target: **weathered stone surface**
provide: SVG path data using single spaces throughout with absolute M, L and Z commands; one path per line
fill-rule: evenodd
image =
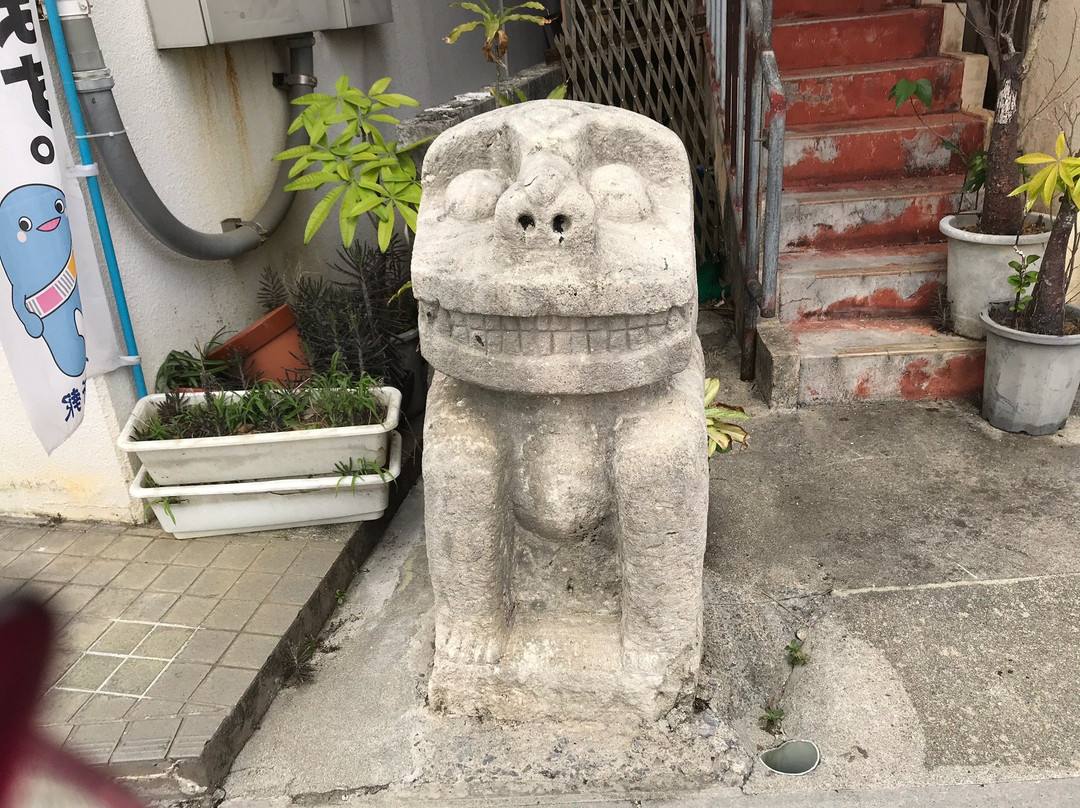
M 703 360 L 695 329 L 697 311 L 689 166 L 684 149 L 673 132 L 632 112 L 572 102 L 546 101 L 491 112 L 453 128 L 436 140 L 425 158 L 424 192 L 413 262 L 414 289 L 419 302 L 422 352 L 437 371 L 428 400 L 425 440 L 426 531 L 437 610 L 435 664 L 429 688 L 431 705 L 455 712 L 522 717 L 572 715 L 610 708 L 656 715 L 669 708 L 700 660 L 702 559 L 708 494 L 702 407 Z

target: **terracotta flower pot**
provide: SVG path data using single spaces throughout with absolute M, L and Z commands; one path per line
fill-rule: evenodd
M 250 376 L 285 384 L 310 375 L 310 369 L 302 344 L 294 313 L 288 305 L 283 305 L 269 313 L 227 341 L 219 348 L 209 354 L 210 359 L 225 359 L 234 351 L 239 351 L 245 358 L 245 372 Z

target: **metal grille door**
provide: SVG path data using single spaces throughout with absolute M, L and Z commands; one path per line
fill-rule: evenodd
M 583 101 L 613 105 L 641 113 L 671 128 L 680 136 L 689 154 L 695 191 L 695 237 L 699 264 L 715 260 L 721 253 L 720 209 L 714 172 L 715 160 L 715 108 L 708 61 L 704 44 L 705 16 L 698 0 L 564 0 L 563 33 L 557 45 L 568 80 L 568 97 Z

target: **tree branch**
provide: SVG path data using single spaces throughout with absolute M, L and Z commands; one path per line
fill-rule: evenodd
M 1007 0 L 1002 15 L 1002 19 L 1001 30 L 1009 35 L 1015 34 L 1015 22 L 1019 7 L 1019 0 Z
M 965 16 L 981 39 L 987 52 L 991 66 L 997 76 L 1001 74 L 1001 48 L 988 14 L 988 0 L 969 0 L 966 4 Z M 1045 3 L 1049 0 L 1040 0 Z
M 1039 0 L 1039 4 L 1029 23 L 1027 41 L 1021 72 L 1022 76 L 1027 74 L 1036 52 L 1036 46 L 1041 37 L 1047 18 L 1050 0 Z

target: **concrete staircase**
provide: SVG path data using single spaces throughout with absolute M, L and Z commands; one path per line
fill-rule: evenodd
M 944 6 L 918 6 L 917 0 L 775 0 L 773 42 L 788 102 L 779 274 L 779 319 L 759 321 L 758 384 L 772 405 L 789 407 L 827 401 L 965 397 L 982 386 L 983 344 L 943 333 L 932 327 L 944 293 L 945 251 L 937 221 L 956 210 L 965 167 L 914 115 L 909 104 L 896 111 L 886 94 L 899 78 L 928 78 L 934 86 L 934 111 L 924 116 L 925 123 L 969 152 L 983 144 L 986 119 L 961 111 L 965 62 L 941 53 Z

